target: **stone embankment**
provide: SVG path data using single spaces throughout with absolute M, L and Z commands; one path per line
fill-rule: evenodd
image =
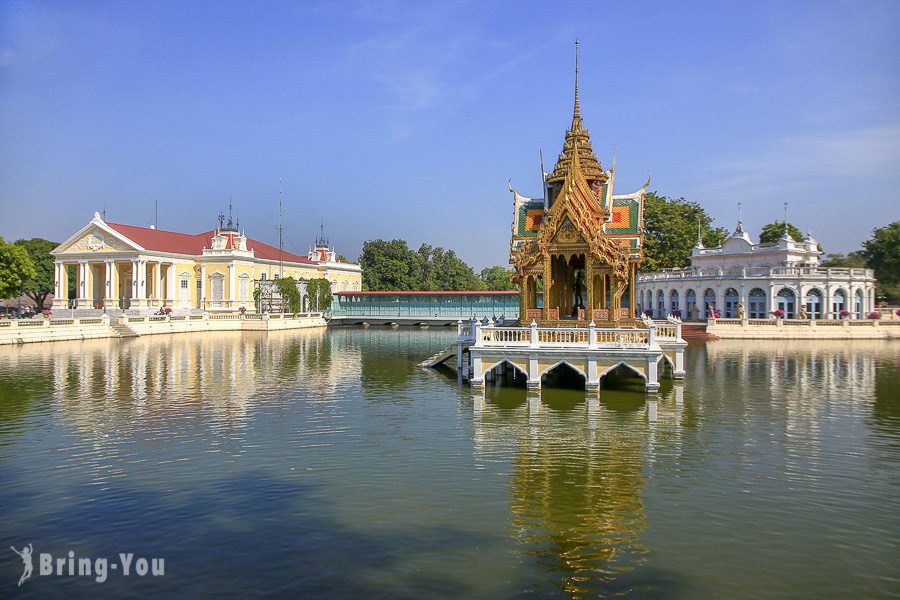
M 725 339 L 900 339 L 900 320 L 852 320 L 848 319 L 834 320 L 755 319 L 720 319 L 707 320 L 706 333 L 716 338 Z
M 328 324 L 320 313 L 282 314 L 216 314 L 205 313 L 179 316 L 138 316 L 122 315 L 112 318 L 107 315 L 84 318 L 40 318 L 28 320 L 0 320 L 0 345 L 10 344 L 103 338 L 118 338 L 160 334 L 202 331 L 268 331 L 320 327 L 324 327 Z

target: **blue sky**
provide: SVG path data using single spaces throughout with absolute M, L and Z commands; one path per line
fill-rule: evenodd
M 7 239 L 37 236 L 63 240 L 105 207 L 109 221 L 143 225 L 152 224 L 157 201 L 159 228 L 190 232 L 209 230 L 231 197 L 235 213 L 251 237 L 277 243 L 279 178 L 283 180 L 287 250 L 305 252 L 323 220 L 337 250 L 354 259 L 366 238 L 399 238 L 451 248 L 478 268 L 506 263 L 511 215 L 507 178 L 521 193 L 539 195 L 539 149 L 551 169 L 572 114 L 573 39 L 581 38 L 581 108 L 599 158 L 607 168 L 617 145 L 617 192 L 632 192 L 653 173 L 652 190 L 699 201 L 723 227 L 733 228 L 740 201 L 746 226 L 754 235 L 790 202 L 790 221 L 812 231 L 827 251 L 852 251 L 877 227 L 900 217 L 900 2 L 420 2 L 0 2 L 0 235 Z

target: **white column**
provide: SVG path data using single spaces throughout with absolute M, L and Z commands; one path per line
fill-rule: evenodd
M 80 260 L 78 264 L 78 283 L 76 296 L 77 296 L 79 308 L 87 308 L 87 303 L 86 276 L 87 272 L 86 261 Z
M 104 298 L 104 305 L 106 309 L 118 307 L 113 291 L 115 288 L 115 264 L 113 260 L 105 260 L 105 276 L 104 287 L 105 291 Z
M 236 276 L 234 264 L 232 263 L 228 265 L 229 279 L 229 289 L 228 298 L 230 301 L 229 308 L 233 308 L 236 299 L 235 288 L 235 274 Z
M 201 265 L 200 273 L 201 291 L 200 296 L 201 300 L 200 304 L 200 308 L 205 309 L 206 291 L 206 270 L 205 265 Z
M 175 284 L 175 263 L 168 263 L 166 274 L 166 296 L 167 304 L 173 304 L 175 301 L 175 295 L 176 291 Z
M 63 308 L 65 304 L 60 293 L 62 282 L 62 264 L 58 261 L 54 261 L 54 298 L 52 308 L 58 309 Z
M 154 273 L 154 277 L 153 298 L 158 301 L 164 299 L 163 293 L 161 295 L 161 288 L 162 280 L 161 276 L 162 266 L 162 261 L 156 261 L 155 266 Z M 157 302 L 157 305 L 161 305 L 161 302 Z

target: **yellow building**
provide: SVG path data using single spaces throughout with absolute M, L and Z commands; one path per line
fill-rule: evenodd
M 188 234 L 106 222 L 96 213 L 91 221 L 52 252 L 55 259 L 55 279 L 54 308 L 154 310 L 163 307 L 217 311 L 236 311 L 243 307 L 252 311 L 254 307 L 253 293 L 254 281 L 290 277 L 297 279 L 326 278 L 334 291 L 357 291 L 361 289 L 361 270 L 359 265 L 338 261 L 334 251 L 322 237 L 306 257 L 296 255 L 247 237 L 229 218 L 227 224 L 221 215 L 218 228 L 198 234 Z M 75 298 L 67 301 L 70 279 L 75 281 Z

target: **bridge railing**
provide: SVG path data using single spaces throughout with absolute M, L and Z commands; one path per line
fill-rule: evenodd
M 658 345 L 657 338 L 658 325 L 651 321 L 647 323 L 647 328 L 601 328 L 592 323 L 586 328 L 540 327 L 534 322 L 528 327 L 504 327 L 494 325 L 490 319 L 486 325 L 477 320 L 466 323 L 458 323 L 459 342 L 472 343 L 476 347 L 565 348 L 599 349 L 604 347 L 631 348 L 649 348 Z M 680 324 L 666 323 L 667 335 L 680 336 Z

